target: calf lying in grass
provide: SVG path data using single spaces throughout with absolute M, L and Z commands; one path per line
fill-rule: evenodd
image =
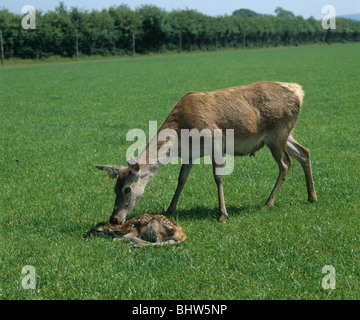
M 98 224 L 88 232 L 84 233 L 84 237 L 92 235 L 103 235 L 103 234 L 112 236 L 116 240 L 122 240 L 128 242 L 135 242 L 134 246 L 145 245 L 156 245 L 161 246 L 169 244 L 171 245 L 178 244 L 186 239 L 186 236 L 182 228 L 166 217 L 162 215 L 153 215 L 145 214 L 136 217 L 122 224 L 114 224 L 103 222 Z M 144 238 L 150 241 L 147 241 L 142 238 Z

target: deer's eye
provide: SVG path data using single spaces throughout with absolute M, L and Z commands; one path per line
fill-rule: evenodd
M 124 189 L 124 193 L 127 194 L 130 192 L 131 192 L 131 187 L 128 187 Z

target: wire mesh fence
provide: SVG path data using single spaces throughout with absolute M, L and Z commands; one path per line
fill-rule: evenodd
M 36 14 L 36 24 L 30 17 L 13 14 L 5 10 L 0 10 L 0 45 L 2 62 L 9 58 L 34 59 L 41 59 L 53 56 L 69 57 L 78 60 L 83 56 L 100 55 L 104 56 L 117 55 L 133 55 L 140 53 L 171 51 L 216 50 L 223 48 L 254 48 L 322 43 L 347 42 L 360 41 L 360 22 L 340 18 L 336 20 L 336 28 L 324 28 L 322 21 L 313 18 L 305 19 L 300 16 L 294 17 L 279 17 L 268 15 L 258 15 L 254 17 L 242 16 L 227 16 L 211 17 L 192 10 L 182 10 L 167 12 L 154 6 L 143 6 L 134 11 L 125 6 L 113 7 L 101 11 L 83 12 L 76 8 L 68 10 L 60 3 L 59 7 L 44 14 L 40 12 Z M 31 13 L 35 20 L 35 10 Z

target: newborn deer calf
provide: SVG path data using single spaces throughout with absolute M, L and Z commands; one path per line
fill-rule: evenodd
M 136 244 L 133 246 L 144 245 L 157 245 L 162 246 L 167 244 L 174 245 L 186 240 L 186 236 L 182 228 L 166 217 L 162 215 L 155 215 L 143 214 L 121 224 L 114 224 L 102 222 L 98 224 L 92 229 L 84 234 L 84 238 L 91 235 L 97 235 L 106 234 L 112 236 L 116 240 L 122 240 L 128 242 L 132 241 Z M 148 240 L 148 241 L 142 239 L 144 238 Z

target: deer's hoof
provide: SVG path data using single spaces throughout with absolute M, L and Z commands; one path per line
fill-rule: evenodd
M 266 210 L 272 208 L 272 205 L 270 204 L 265 204 L 262 208 L 262 210 Z
M 228 218 L 228 215 L 221 215 L 218 219 L 219 222 L 225 223 Z

